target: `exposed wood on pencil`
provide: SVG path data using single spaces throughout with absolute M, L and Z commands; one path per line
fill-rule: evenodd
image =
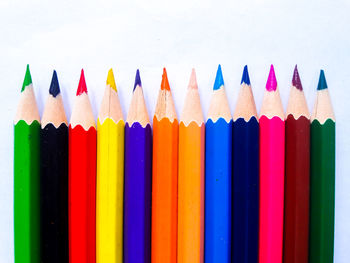
M 179 166 L 178 189 L 178 250 L 177 259 L 179 263 L 202 263 L 204 259 L 204 161 L 205 149 L 204 145 L 205 137 L 205 130 L 201 108 L 197 84 L 194 69 L 191 76 L 184 107 L 181 117 L 181 121 L 179 127 Z
M 151 236 L 152 240 L 151 245 L 152 254 L 151 258 L 153 263 L 161 263 L 166 262 L 173 263 L 177 263 L 177 216 L 178 178 L 178 122 L 175 109 L 165 68 L 164 67 L 161 88 L 159 94 L 155 114 L 153 118 L 153 166 L 152 189 L 152 232 Z M 165 86 L 169 88 L 165 90 Z
M 252 117 L 258 118 L 257 115 L 256 105 L 255 102 L 250 84 L 250 81 L 248 73 L 247 66 L 245 66 L 244 72 L 245 72 L 242 77 L 241 85 L 241 89 L 240 89 L 236 106 L 233 116 L 233 120 L 235 121 L 239 118 L 243 118 L 247 123 Z
M 204 121 L 204 119 L 201 106 L 196 77 L 194 69 L 193 68 L 188 88 L 187 93 L 183 109 L 180 120 L 187 126 L 192 122 L 196 122 L 197 125 L 201 126 Z
M 16 262 L 20 262 L 27 263 L 40 261 L 40 180 L 40 119 L 34 94 L 31 75 L 29 69 L 29 65 L 27 65 L 26 72 L 21 91 L 21 96 L 14 122 L 14 217 L 14 257 Z
M 40 174 L 40 190 L 41 202 L 40 212 L 41 216 L 40 220 L 41 230 L 41 262 L 61 263 L 68 262 L 68 167 L 68 128 L 58 81 L 56 71 L 54 71 L 49 91 L 49 95 L 44 109 L 42 127 L 40 134 L 41 165 Z

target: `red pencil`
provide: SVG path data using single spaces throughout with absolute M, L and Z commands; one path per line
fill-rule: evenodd
M 75 104 L 72 114 L 69 126 L 69 263 L 93 263 L 96 261 L 95 244 L 95 207 L 96 185 L 96 131 L 94 118 L 87 92 L 84 74 L 82 69 Z

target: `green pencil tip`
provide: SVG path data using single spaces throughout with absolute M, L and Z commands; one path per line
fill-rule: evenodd
M 29 67 L 29 64 L 27 64 L 27 66 L 25 76 L 22 87 L 21 92 L 23 92 L 28 85 L 32 84 L 32 80 Z
M 317 90 L 321 90 L 326 89 L 328 88 L 324 72 L 324 70 L 321 70 L 318 84 Z

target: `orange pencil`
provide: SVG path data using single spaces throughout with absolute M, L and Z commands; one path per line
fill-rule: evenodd
M 178 142 L 178 122 L 176 112 L 169 85 L 166 70 L 164 67 L 161 86 L 153 120 L 153 165 L 152 208 L 152 232 L 151 237 L 152 241 L 151 246 L 151 262 L 156 263 L 161 263 L 165 262 L 172 263 L 176 263 L 177 249 L 177 188 Z
M 195 72 L 193 68 L 190 80 L 183 110 L 181 115 L 179 129 L 179 154 L 178 195 L 178 263 L 202 263 L 204 256 L 204 180 L 205 128 L 198 90 Z

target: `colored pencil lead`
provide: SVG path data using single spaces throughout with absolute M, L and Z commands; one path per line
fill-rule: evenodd
M 56 97 L 59 93 L 60 95 L 60 89 L 58 80 L 56 71 L 54 69 L 52 79 L 50 87 L 49 92 L 53 97 Z
M 269 91 L 276 91 L 277 87 L 277 82 L 274 69 L 273 65 L 271 64 L 270 70 L 268 78 L 266 85 L 266 90 Z
M 114 76 L 113 71 L 111 68 L 108 72 L 108 74 L 106 84 L 110 86 L 113 90 L 117 91 L 115 80 Z
M 322 70 L 321 69 L 320 74 L 317 90 L 329 89 L 328 88 L 327 83 L 325 77 L 324 70 Z
M 241 84 L 251 85 L 250 84 L 250 80 L 248 70 L 247 65 L 245 65 L 242 76 Z
M 133 90 L 133 92 L 136 88 L 138 86 L 142 87 L 142 84 L 140 76 L 139 69 L 137 69 L 136 73 L 135 82 Z
M 170 91 L 170 86 L 168 80 L 166 69 L 167 68 L 163 68 L 163 72 L 162 79 L 161 88 L 162 90 L 166 90 Z
M 298 90 L 302 91 L 303 89 L 300 78 L 297 67 L 297 66 L 296 64 L 294 71 L 292 82 L 292 85 L 298 89 Z
M 217 71 L 216 77 L 214 85 L 213 90 L 217 90 L 221 88 L 220 87 L 224 85 L 223 75 L 222 74 L 221 65 L 219 64 Z
M 85 80 L 84 71 L 82 68 L 81 73 L 81 74 L 78 87 L 76 95 L 77 95 L 77 96 L 82 94 L 83 93 L 87 93 L 87 88 Z
M 191 74 L 188 88 L 191 89 L 198 89 L 198 87 L 196 77 L 195 69 L 193 67 Z
M 29 67 L 29 64 L 27 64 L 25 76 L 21 91 L 22 93 L 25 89 L 25 87 L 31 84 L 32 84 L 32 80 Z

